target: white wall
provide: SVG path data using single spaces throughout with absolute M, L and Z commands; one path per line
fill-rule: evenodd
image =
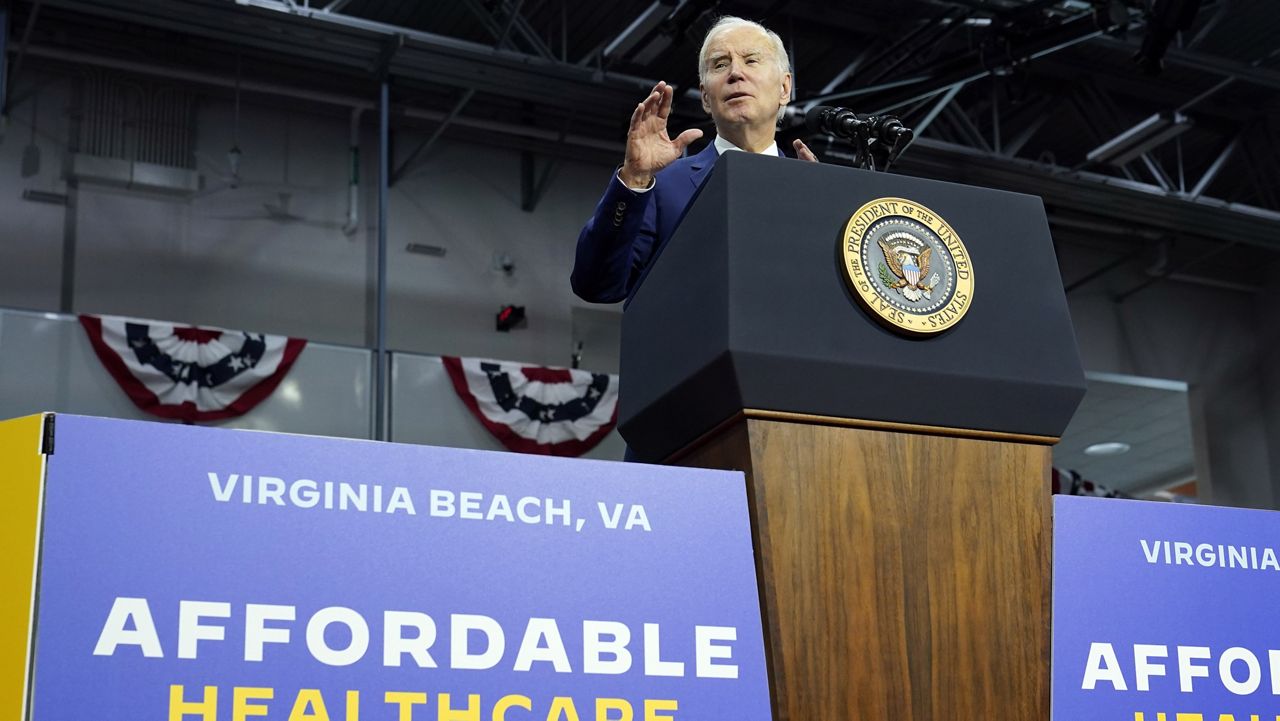
M 573 297 L 567 286 L 577 234 L 604 188 L 611 169 L 564 161 L 533 214 L 520 210 L 520 155 L 474 145 L 443 144 L 431 151 L 422 172 L 409 176 L 393 189 L 390 207 L 393 217 L 389 245 L 396 260 L 390 272 L 393 297 L 390 345 L 451 354 L 448 348 L 465 348 L 465 354 L 524 359 L 545 364 L 567 365 L 571 351 L 571 308 L 589 306 Z M 527 307 L 529 328 L 506 333 L 493 331 L 494 316 L 504 302 Z M 586 348 L 585 366 L 616 373 L 616 349 Z M 447 256 L 436 258 L 407 254 L 403 249 L 411 241 L 447 247 Z M 517 265 L 511 277 L 493 268 L 494 254 L 508 254 Z
M 366 113 L 362 141 L 360 229 L 351 237 L 342 233 L 347 203 L 349 123 L 345 117 L 262 107 L 245 98 L 236 134 L 230 100 L 206 99 L 198 110 L 197 157 L 209 190 L 192 198 L 82 183 L 75 195 L 75 264 L 74 311 L 131 315 L 288 334 L 337 344 L 370 345 L 374 337 L 376 250 L 376 139 L 373 113 Z M 588 215 L 611 169 L 564 161 L 534 213 L 520 210 L 519 156 L 511 152 L 441 141 L 425 156 L 420 170 L 392 188 L 389 210 L 389 347 L 411 351 L 516 359 L 548 365 L 568 365 L 571 351 L 571 306 L 587 307 L 567 291 L 577 230 Z M 40 178 L 18 177 L 26 130 L 12 126 L 0 146 L 0 196 L 0 306 L 57 310 L 66 208 L 21 200 L 24 187 L 66 191 L 59 177 L 67 134 L 68 98 L 63 87 L 57 104 L 42 96 L 41 122 L 49 121 Z M 527 306 L 528 327 L 503 334 L 493 330 L 494 316 L 506 302 Z M 617 348 L 585 348 L 584 366 L 616 373 Z M 242 151 L 240 188 L 224 188 L 227 151 L 235 143 Z M 446 247 L 444 258 L 410 254 L 404 249 L 411 241 Z M 422 136 L 403 132 L 395 143 L 402 156 L 414 149 Z M 289 194 L 287 209 L 297 220 L 274 219 L 264 205 L 283 206 L 282 192 Z M 493 266 L 494 254 L 508 254 L 517 264 L 510 277 Z M 27 103 L 13 111 L 18 120 L 29 116 Z

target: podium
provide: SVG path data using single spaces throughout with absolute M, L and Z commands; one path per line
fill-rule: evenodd
M 1037 197 L 920 179 L 737 153 L 725 153 L 632 299 L 623 319 L 620 431 L 641 460 L 745 471 L 764 622 L 774 717 L 777 721 L 986 719 L 1041 721 L 1049 715 L 1050 603 L 1050 448 L 1064 430 L 1086 388 L 1042 204 Z M 907 199 L 942 219 L 963 241 L 972 274 L 973 292 L 962 320 L 928 337 L 896 331 L 862 305 L 846 275 L 847 224 L 856 211 L 879 198 Z

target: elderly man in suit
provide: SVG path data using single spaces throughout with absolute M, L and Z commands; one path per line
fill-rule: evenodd
M 702 106 L 715 122 L 716 137 L 694 156 L 682 157 L 687 147 L 704 134 L 698 129 L 686 130 L 672 139 L 667 128 L 673 94 L 672 87 L 660 81 L 646 99 L 637 105 L 631 117 L 624 160 L 580 236 L 571 281 L 574 292 L 587 301 L 607 303 L 630 299 L 644 271 L 668 241 L 694 195 L 721 153 L 736 150 L 784 157 L 775 141 L 776 126 L 791 95 L 790 63 L 780 36 L 757 23 L 734 17 L 721 18 L 706 34 L 699 56 L 699 72 Z M 798 139 L 792 145 L 799 158 L 816 162 L 816 156 Z

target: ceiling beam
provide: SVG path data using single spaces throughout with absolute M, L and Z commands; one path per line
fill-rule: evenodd
M 864 102 L 870 113 L 879 114 L 928 97 L 958 82 L 969 82 L 991 75 L 992 69 L 979 54 L 968 50 L 941 61 L 930 67 L 914 70 L 919 80 L 888 92 L 872 94 Z M 1093 39 L 1105 32 L 1097 26 L 1092 13 L 1087 13 L 1041 33 L 1031 39 L 1009 46 L 1007 57 L 1012 64 L 1017 65 Z
M 1164 57 L 1164 62 L 1221 76 L 1230 77 L 1271 89 L 1280 90 L 1280 71 L 1265 68 L 1255 63 L 1242 62 L 1204 53 L 1191 49 L 1169 47 Z M 1139 46 L 1138 42 L 1105 36 L 1099 36 L 1095 42 L 1125 49 L 1127 51 L 1136 51 Z
M 403 37 L 405 44 L 390 62 L 389 72 L 402 79 L 463 89 L 475 88 L 479 92 L 567 109 L 571 112 L 622 121 L 657 81 L 613 72 L 603 72 L 550 58 L 506 50 L 496 50 L 491 46 L 297 5 L 291 7 L 280 0 L 240 0 L 236 2 L 174 2 L 170 0 L 45 0 L 50 3 L 91 16 L 106 16 L 145 26 L 149 25 L 231 44 L 271 47 L 284 58 L 300 54 L 323 66 L 337 61 L 362 68 L 370 77 L 377 72 L 376 63 L 386 38 Z M 677 102 L 677 112 L 696 116 L 699 106 L 697 99 L 686 97 Z
M 28 15 L 16 55 L 11 68 L 4 64 L 0 64 L 0 68 L 8 73 L 6 84 L 11 85 L 17 81 L 29 46 L 31 35 L 40 12 L 42 0 L 35 0 Z M 9 98 L 0 91 L 0 116 L 7 117 L 10 109 Z M 8 28 L 6 23 L 3 29 L 7 36 Z M 4 86 L 0 84 L 0 90 Z
M 1055 102 L 1047 97 L 1036 102 L 1030 113 L 1034 117 L 1013 138 L 1002 147 L 1003 154 L 1009 157 L 1015 157 L 1022 149 L 1049 120 L 1055 117 L 1053 109 Z
M 475 94 L 474 89 L 468 89 L 458 100 L 448 114 L 437 126 L 430 135 L 419 144 L 400 165 L 390 173 L 389 184 L 393 186 L 419 168 L 415 163 L 419 157 L 424 156 L 460 114 Z
M 505 18 L 499 16 L 499 7 L 490 12 L 477 0 L 463 0 L 464 3 L 494 37 L 499 47 L 515 50 L 516 48 L 510 37 L 513 30 L 530 45 L 537 55 L 549 60 L 554 59 L 551 49 L 532 30 L 521 13 L 523 0 L 516 0 L 514 4 L 509 6 L 506 2 L 501 2 L 501 10 L 505 11 Z
M 1232 138 L 1225 148 L 1219 154 L 1190 192 L 1192 197 L 1200 197 L 1213 181 L 1241 142 L 1242 134 L 1239 134 Z
M 1047 206 L 1069 209 L 1080 213 L 1110 218 L 1129 226 L 1138 226 L 1175 234 L 1187 234 L 1218 241 L 1233 239 L 1274 252 L 1280 252 L 1280 213 L 1274 210 L 1201 196 L 1196 198 L 1162 191 L 1158 186 L 1022 159 L 1007 158 L 930 138 L 918 138 L 894 166 L 896 171 L 915 176 L 972 183 L 976 180 L 989 187 L 1039 195 Z
M 965 83 L 957 83 L 944 92 L 922 119 L 915 124 L 914 131 L 917 136 L 922 136 L 926 130 L 937 118 L 940 113 L 953 101 L 956 96 L 964 87 Z

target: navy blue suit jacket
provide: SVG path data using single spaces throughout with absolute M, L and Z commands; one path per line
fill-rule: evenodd
M 628 188 L 619 181 L 615 172 L 593 215 L 579 235 L 574 266 L 571 276 L 571 286 L 578 296 L 590 302 L 609 303 L 629 299 L 647 267 L 670 238 L 693 197 L 719 157 L 712 141 L 700 153 L 679 159 L 656 174 L 654 186 L 647 192 L 638 193 Z

